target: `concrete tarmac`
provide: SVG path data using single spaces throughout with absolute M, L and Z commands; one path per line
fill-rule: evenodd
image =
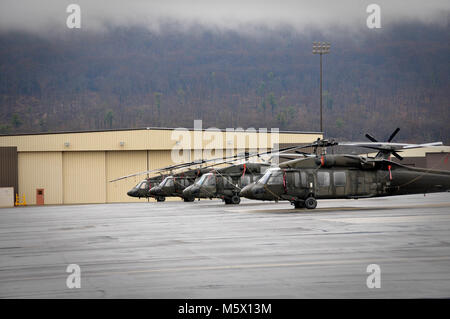
M 287 202 L 274 203 L 243 200 L 240 205 L 225 205 L 219 200 L 204 200 L 191 203 L 178 202 L 50 206 L 19 207 L 0 210 L 0 298 L 435 298 L 450 298 L 450 193 L 440 193 L 354 200 L 320 200 L 316 210 L 295 209 Z M 78 264 L 81 270 L 81 287 L 69 289 L 66 283 L 69 274 L 65 271 L 70 264 Z M 380 270 L 380 288 L 367 288 L 367 266 L 377 264 Z

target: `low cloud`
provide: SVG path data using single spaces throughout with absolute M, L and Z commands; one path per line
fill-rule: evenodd
M 391 24 L 406 21 L 416 21 L 422 23 L 448 25 L 450 2 L 446 0 L 425 1 L 421 0 L 404 1 L 400 0 L 366 1 L 355 0 L 333 1 L 318 0 L 314 1 L 294 0 L 183 0 L 130 0 L 126 1 L 112 0 L 74 0 L 70 1 L 52 0 L 2 0 L 0 4 L 0 31 L 25 31 L 37 33 L 46 33 L 65 29 L 67 16 L 66 9 L 69 4 L 74 3 L 81 6 L 82 30 L 96 31 L 118 26 L 135 26 L 144 27 L 157 31 L 164 22 L 176 22 L 180 29 L 187 29 L 193 25 L 201 25 L 212 29 L 251 32 L 252 26 L 263 26 L 267 28 L 289 27 L 298 32 L 311 28 L 326 30 L 337 28 L 350 28 L 356 30 L 366 28 L 366 20 L 369 14 L 365 11 L 369 4 L 374 3 L 381 7 L 382 28 L 388 28 Z

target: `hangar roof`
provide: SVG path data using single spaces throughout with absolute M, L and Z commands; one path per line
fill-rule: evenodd
M 270 133 L 270 129 L 265 133 L 259 133 L 255 130 L 227 132 L 223 130 L 219 131 L 205 130 L 161 128 L 145 127 L 147 128 L 92 131 L 70 132 L 40 133 L 9 135 L 0 135 L 0 146 L 17 146 L 19 152 L 62 151 L 104 151 L 113 150 L 117 151 L 124 150 L 167 150 L 184 147 L 192 144 L 192 148 L 215 148 L 219 146 L 226 148 L 235 146 L 239 137 L 245 137 L 245 147 L 248 148 L 249 140 L 257 141 L 258 148 L 264 147 L 272 148 L 275 143 L 281 144 L 292 143 L 309 143 L 323 135 L 319 132 L 279 131 L 278 141 L 275 135 Z M 198 144 L 202 139 L 203 134 L 203 144 Z

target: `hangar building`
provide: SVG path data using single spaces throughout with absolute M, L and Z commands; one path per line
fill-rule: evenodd
M 28 205 L 45 204 L 73 204 L 145 201 L 128 197 L 125 193 L 147 175 L 125 179 L 112 183 L 108 181 L 119 177 L 162 167 L 172 164 L 171 152 L 180 142 L 173 139 L 173 129 L 161 128 L 143 128 L 137 129 L 29 134 L 0 136 L 0 187 L 14 187 L 14 192 L 22 199 L 24 195 Z M 278 144 L 280 148 L 286 145 L 310 143 L 322 136 L 320 132 L 279 132 L 277 142 L 270 132 L 260 133 L 235 132 L 238 139 L 239 134 L 247 134 L 245 149 L 249 149 L 249 135 L 258 138 L 259 143 L 265 139 L 267 149 L 271 149 Z M 225 148 L 232 144 L 236 153 L 236 144 L 229 140 L 225 131 L 220 131 L 220 138 Z M 199 131 L 187 130 L 187 134 L 194 140 Z M 205 148 L 213 147 L 202 138 L 201 146 Z M 194 151 L 190 151 L 190 160 L 194 159 Z

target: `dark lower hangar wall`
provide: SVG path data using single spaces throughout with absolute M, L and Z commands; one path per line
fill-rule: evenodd
M 0 187 L 14 187 L 14 193 L 17 194 L 18 192 L 18 160 L 17 147 L 0 147 Z

